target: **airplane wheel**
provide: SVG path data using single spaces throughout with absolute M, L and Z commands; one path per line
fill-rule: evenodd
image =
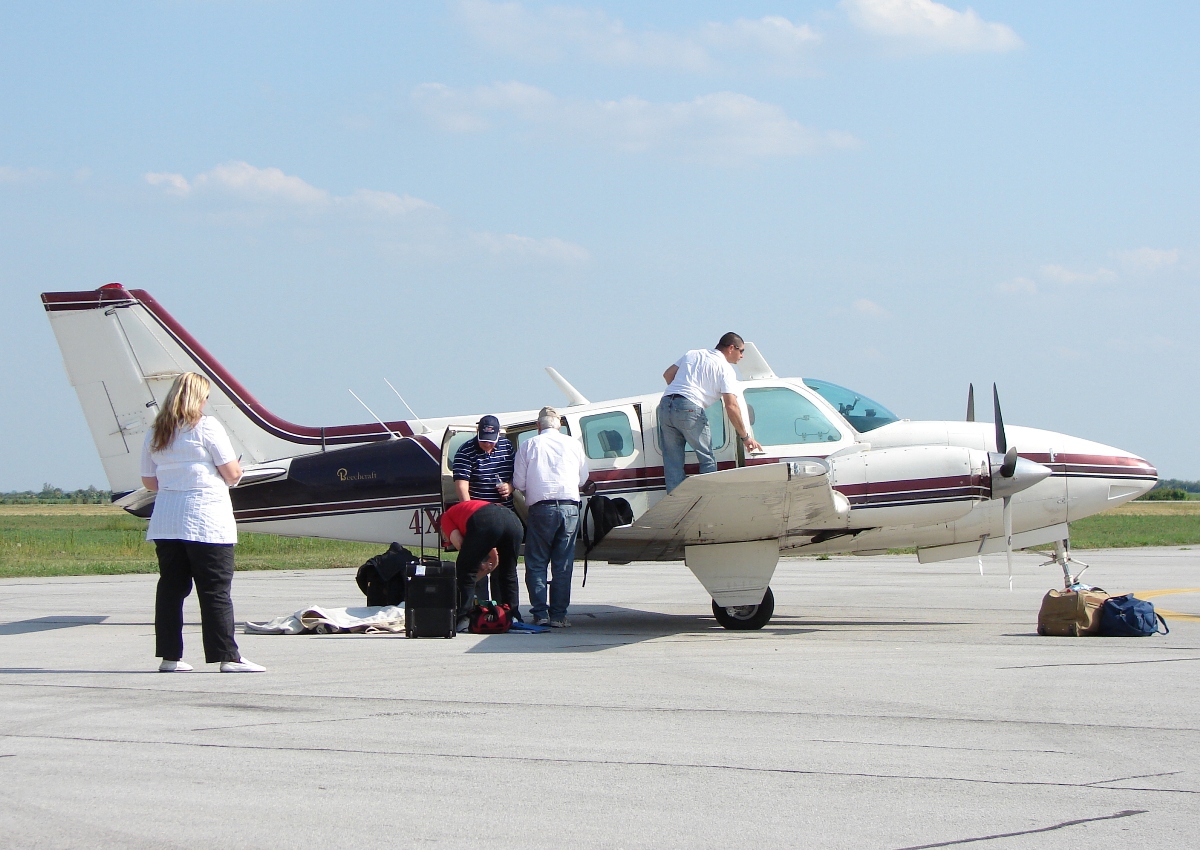
M 719 624 L 726 629 L 735 630 L 755 630 L 763 628 L 769 621 L 773 615 L 774 603 L 773 593 L 768 587 L 761 603 L 757 605 L 726 607 L 719 606 L 714 600 L 712 604 L 713 613 Z

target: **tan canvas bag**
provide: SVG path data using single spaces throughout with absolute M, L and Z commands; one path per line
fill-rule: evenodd
M 1038 634 L 1057 636 L 1076 636 L 1097 634 L 1100 626 L 1100 610 L 1108 594 L 1098 589 L 1080 592 L 1051 589 L 1043 599 L 1038 618 Z

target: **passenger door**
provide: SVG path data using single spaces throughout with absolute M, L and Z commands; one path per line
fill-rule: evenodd
M 448 426 L 443 436 L 441 448 L 441 483 L 442 511 L 459 501 L 455 489 L 453 478 L 453 461 L 458 449 L 476 435 L 476 426 Z

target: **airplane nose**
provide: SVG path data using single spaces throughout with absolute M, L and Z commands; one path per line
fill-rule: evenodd
M 992 498 L 1004 498 L 1027 489 L 1033 486 L 1052 475 L 1052 470 L 1045 465 L 1017 456 L 1011 475 L 1004 475 L 1007 471 L 1004 456 L 992 452 L 989 456 L 991 467 Z

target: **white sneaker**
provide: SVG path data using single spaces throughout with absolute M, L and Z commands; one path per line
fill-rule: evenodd
M 158 672 L 190 672 L 194 669 L 191 665 L 181 660 L 168 660 L 164 659 L 160 664 L 158 668 Z
M 548 625 L 552 628 L 571 628 L 571 621 L 565 616 L 560 619 L 551 619 Z
M 225 673 L 243 673 L 266 672 L 266 668 L 250 661 L 243 657 L 238 661 L 226 661 L 221 663 L 220 672 Z

